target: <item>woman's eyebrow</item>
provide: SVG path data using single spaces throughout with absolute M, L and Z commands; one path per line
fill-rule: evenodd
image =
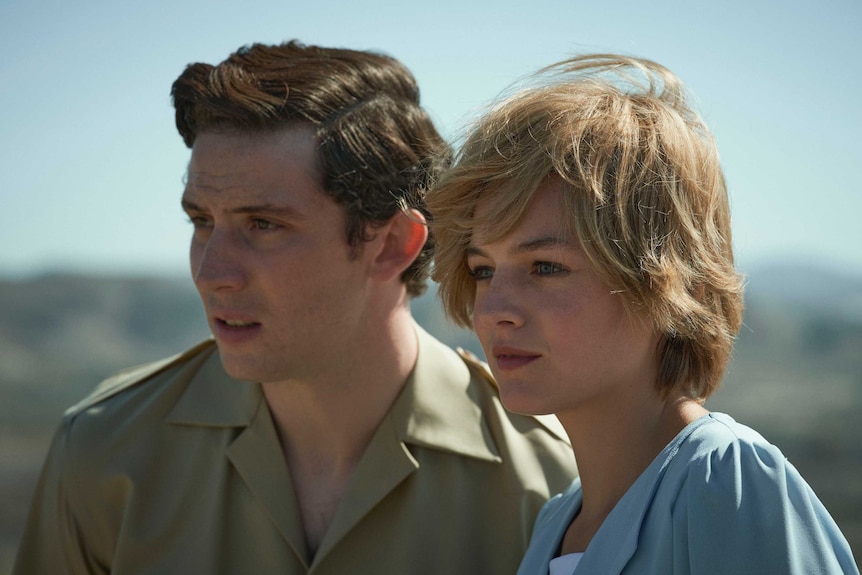
M 574 243 L 565 239 L 555 236 L 548 236 L 526 241 L 515 245 L 511 250 L 511 253 L 518 254 L 556 247 L 563 247 L 570 248 L 575 247 Z
M 466 248 L 465 253 L 466 257 L 474 256 L 478 256 L 483 257 L 488 255 L 480 248 L 475 246 L 470 245 Z
M 573 249 L 577 249 L 577 243 L 555 236 L 548 236 L 529 240 L 519 243 L 512 247 L 509 252 L 516 255 L 550 248 L 559 247 Z M 479 247 L 471 245 L 466 248 L 465 255 L 468 257 L 473 255 L 478 256 L 487 256 L 486 252 Z

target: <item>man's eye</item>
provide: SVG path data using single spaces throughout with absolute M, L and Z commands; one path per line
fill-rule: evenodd
M 476 281 L 484 280 L 493 277 L 493 269 L 487 266 L 479 266 L 470 269 L 470 274 L 472 278 Z
M 201 216 L 189 216 L 188 220 L 193 226 L 193 227 L 197 229 L 210 227 L 210 221 L 208 218 Z
M 277 229 L 279 226 L 273 222 L 263 219 L 256 218 L 252 220 L 253 228 L 257 230 L 270 230 Z

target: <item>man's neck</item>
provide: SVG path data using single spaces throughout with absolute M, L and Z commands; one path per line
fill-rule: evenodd
M 338 366 L 318 379 L 311 380 L 264 383 L 262 387 L 279 436 L 283 453 L 291 475 L 306 534 L 309 550 L 313 554 L 321 542 L 352 476 L 375 431 L 396 399 L 415 364 L 418 353 L 418 344 L 414 324 L 408 308 L 404 306 L 397 309 L 352 349 L 342 351 Z

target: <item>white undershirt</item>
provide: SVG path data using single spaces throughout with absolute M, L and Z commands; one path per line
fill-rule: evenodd
M 549 565 L 550 575 L 572 575 L 575 569 L 585 553 L 571 553 L 554 558 L 551 560 Z

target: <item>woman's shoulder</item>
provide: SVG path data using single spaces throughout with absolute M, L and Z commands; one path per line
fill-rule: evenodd
M 693 430 L 682 440 L 670 466 L 678 477 L 679 495 L 697 502 L 697 509 L 712 513 L 711 505 L 724 509 L 733 509 L 735 514 L 749 510 L 753 513 L 759 513 L 765 508 L 774 510 L 778 504 L 797 497 L 809 498 L 813 494 L 808 485 L 778 447 L 767 441 L 760 433 L 723 413 L 710 413 L 696 422 Z
M 738 477 L 738 472 L 750 471 L 760 476 L 761 472 L 771 476 L 770 470 L 782 470 L 790 464 L 779 448 L 768 441 L 757 431 L 743 424 L 737 422 L 730 416 L 722 413 L 712 412 L 696 421 L 687 436 L 680 442 L 676 457 L 686 459 L 688 473 L 706 473 L 712 480 L 714 474 L 724 471 L 732 472 L 734 477 Z
M 847 543 L 834 521 L 808 484 L 781 451 L 756 431 L 721 413 L 711 413 L 703 418 L 679 444 L 675 460 L 668 468 L 669 476 L 674 476 L 671 515 L 673 519 L 675 539 L 694 556 L 746 566 L 761 565 L 769 572 L 805 573 L 799 560 L 803 557 L 803 563 L 828 568 L 825 572 L 852 573 L 853 559 Z M 733 557 L 727 557 L 726 549 L 734 549 Z M 715 541 L 724 541 L 727 545 L 716 547 Z
M 699 451 L 710 450 L 720 450 L 734 444 L 743 444 L 774 447 L 757 431 L 748 426 L 738 422 L 732 416 L 718 412 L 710 412 L 689 425 L 690 430 L 685 430 L 680 434 L 686 436 L 685 441 L 691 448 L 695 448 Z

